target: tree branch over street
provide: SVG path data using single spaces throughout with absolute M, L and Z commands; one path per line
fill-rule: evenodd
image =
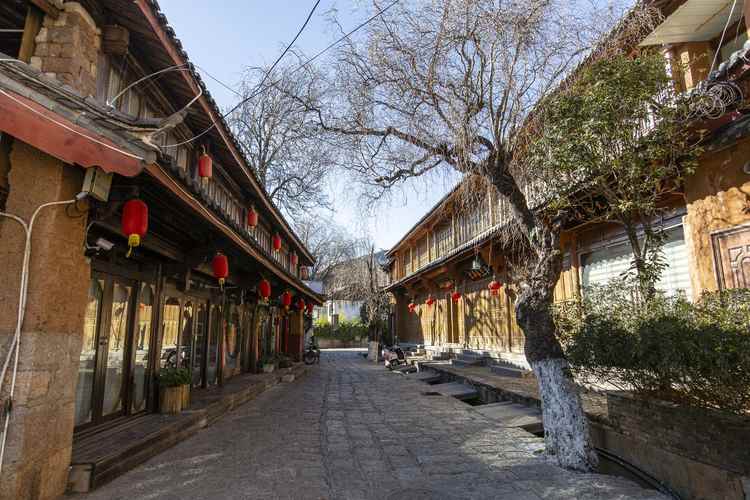
M 556 335 L 552 314 L 553 292 L 563 266 L 559 239 L 566 214 L 539 210 L 541 192 L 529 183 L 528 165 L 517 158 L 523 129 L 537 104 L 557 89 L 561 82 L 582 61 L 621 12 L 598 8 L 596 3 L 543 0 L 500 2 L 485 0 L 426 0 L 401 3 L 374 21 L 360 38 L 349 40 L 335 55 L 325 91 L 314 100 L 302 95 L 296 100 L 317 117 L 318 125 L 346 159 L 346 168 L 363 184 L 365 197 L 378 199 L 398 183 L 433 172 L 457 171 L 494 187 L 512 214 L 514 248 L 525 250 L 505 256 L 516 278 L 516 317 L 526 337 L 525 353 L 539 381 L 543 402 L 547 448 L 563 467 L 589 471 L 596 463 L 581 402 Z M 381 10 L 380 2 L 375 0 L 372 10 Z

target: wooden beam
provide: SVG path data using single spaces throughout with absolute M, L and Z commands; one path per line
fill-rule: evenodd
M 61 10 L 50 0 L 29 0 L 32 5 L 35 6 L 46 14 L 55 19 L 59 17 Z
M 35 51 L 35 39 L 41 28 L 44 16 L 44 12 L 33 5 L 29 5 L 27 12 L 19 53 L 18 59 L 24 62 L 29 63 Z

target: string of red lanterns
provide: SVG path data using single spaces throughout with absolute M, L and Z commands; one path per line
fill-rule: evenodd
M 258 213 L 255 209 L 254 207 L 250 207 L 247 213 L 247 225 L 250 229 L 254 229 L 257 227 L 258 223 Z
M 282 241 L 280 235 L 277 233 L 273 235 L 272 239 L 272 243 L 274 251 L 280 251 L 282 246 Z
M 203 146 L 202 153 L 199 157 L 198 162 L 198 173 L 199 177 L 203 180 L 209 180 L 212 176 L 212 160 Z
M 495 296 L 499 294 L 499 291 L 502 286 L 500 282 L 495 279 L 494 279 L 489 283 L 488 288 L 490 290 L 491 294 Z
M 290 292 L 288 291 L 284 291 L 286 292 L 283 292 L 280 298 L 281 299 L 281 303 L 284 308 L 288 310 L 291 304 L 292 300 L 292 296 Z
M 128 251 L 125 257 L 130 257 L 132 250 L 140 245 L 142 238 L 146 235 L 148 228 L 148 207 L 145 202 L 139 199 L 131 199 L 124 204 L 122 212 L 121 224 L 122 232 L 128 237 Z
M 229 272 L 228 260 L 226 256 L 220 252 L 217 252 L 212 261 L 212 267 L 214 276 L 217 280 L 218 278 L 219 286 L 223 289 L 225 281 L 228 276 Z

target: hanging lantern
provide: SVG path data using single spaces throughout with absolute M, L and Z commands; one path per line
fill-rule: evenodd
M 314 303 L 310 302 L 309 301 L 306 305 L 306 307 L 308 315 L 312 315 L 315 307 Z
M 122 231 L 128 238 L 128 250 L 126 257 L 131 255 L 132 249 L 140 245 L 141 239 L 147 233 L 148 225 L 148 206 L 141 199 L 133 199 L 126 202 L 123 207 L 121 225 Z
M 204 146 L 202 153 L 199 157 L 198 162 L 198 173 L 199 177 L 203 180 L 209 180 L 212 176 L 212 158 L 207 154 Z
M 229 273 L 228 260 L 226 256 L 219 251 L 214 257 L 212 262 L 212 266 L 214 277 L 219 280 L 219 285 L 223 288 L 224 283 Z
M 416 308 L 416 304 L 412 302 L 411 302 L 408 304 L 408 308 L 410 313 L 414 313 Z
M 489 283 L 488 288 L 492 295 L 498 295 L 501 287 L 501 283 L 494 279 Z
M 258 212 L 253 208 L 255 207 L 252 207 L 248 210 L 247 215 L 247 225 L 250 229 L 254 229 L 257 227 L 258 223 Z
M 272 239 L 272 243 L 274 251 L 280 251 L 282 246 L 281 236 L 277 233 L 273 235 Z
M 451 298 L 454 303 L 458 303 L 462 297 L 461 293 L 457 291 L 455 291 L 451 294 Z
M 434 304 L 435 300 L 430 294 L 427 299 L 426 302 L 426 303 L 428 306 L 432 306 Z
M 258 285 L 258 292 L 263 301 L 268 300 L 271 294 L 271 285 L 269 281 L 263 278 Z
M 298 262 L 298 258 L 296 252 L 292 252 L 290 256 L 290 261 L 292 266 L 295 267 L 296 267 Z
M 297 310 L 301 312 L 305 309 L 305 301 L 301 298 L 299 298 L 296 304 Z
M 281 296 L 281 303 L 284 308 L 287 309 L 290 307 L 292 299 L 292 295 L 289 291 L 285 291 Z

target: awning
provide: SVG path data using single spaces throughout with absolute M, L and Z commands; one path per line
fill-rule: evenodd
M 143 159 L 139 156 L 123 149 L 104 137 L 78 125 L 33 101 L 11 91 L 0 89 L 0 130 L 42 151 L 67 163 L 78 165 L 85 168 L 98 167 L 105 171 L 131 177 L 140 173 L 144 167 Z

